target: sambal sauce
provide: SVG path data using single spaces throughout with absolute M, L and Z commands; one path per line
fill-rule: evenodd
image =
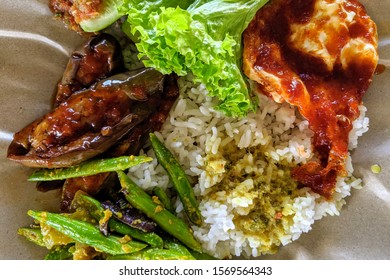
M 348 156 L 349 134 L 353 127 L 353 121 L 359 117 L 359 107 L 362 103 L 362 98 L 370 84 L 378 62 L 376 25 L 368 16 L 363 6 L 357 0 L 307 0 L 303 1 L 273 0 L 259 11 L 244 33 L 244 53 L 243 68 L 246 75 L 255 82 L 260 92 L 271 97 L 277 102 L 286 102 L 297 107 L 300 113 L 308 120 L 310 129 L 314 132 L 313 146 L 318 158 L 292 170 L 292 177 L 303 185 L 328 198 L 332 196 L 338 176 L 347 176 L 345 162 Z

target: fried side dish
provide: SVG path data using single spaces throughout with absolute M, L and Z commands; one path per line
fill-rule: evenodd
M 80 28 L 79 24 L 80 20 L 86 17 L 90 17 L 94 15 L 99 13 L 103 2 L 103 0 L 53 0 L 49 0 L 49 7 L 53 14 L 65 23 L 68 28 L 75 31 L 79 33 L 85 32 Z
M 101 33 L 91 37 L 88 41 L 72 52 L 62 77 L 58 83 L 55 92 L 53 110 L 41 118 L 33 122 L 14 135 L 14 139 L 8 149 L 8 158 L 30 167 L 50 168 L 71 166 L 96 156 L 103 158 L 130 155 L 137 155 L 148 139 L 149 133 L 160 130 L 179 94 L 176 75 L 164 75 L 151 68 L 140 68 L 129 70 L 125 68 L 120 42 L 114 36 L 107 33 Z M 37 186 L 38 190 L 45 191 L 62 187 L 61 212 L 68 212 L 75 193 L 80 190 L 93 196 L 104 189 L 110 188 L 117 183 L 116 174 L 107 172 L 91 176 L 83 176 L 62 181 L 39 182 Z
M 310 128 L 314 133 L 313 145 L 319 159 L 293 169 L 292 176 L 303 185 L 330 199 L 334 190 L 337 177 L 346 175 L 345 163 L 348 153 L 349 135 L 354 121 L 359 115 L 359 107 L 362 103 L 362 98 L 371 82 L 378 60 L 377 46 L 378 42 L 376 26 L 367 14 L 363 5 L 354 0 L 273 0 L 259 11 L 244 33 L 243 40 L 244 45 L 243 68 L 246 75 L 255 82 L 258 90 L 279 102 L 286 102 L 297 107 L 302 115 L 308 120 Z
M 99 80 L 107 78 L 115 74 L 125 71 L 125 68 L 120 44 L 116 38 L 107 33 L 102 33 L 98 35 L 93 36 L 84 44 L 72 52 L 61 80 L 58 82 L 56 92 L 54 99 L 54 106 L 57 106 L 71 96 L 75 92 L 88 88 Z
M 14 139 L 8 148 L 8 158 L 30 167 L 58 168 L 71 166 L 104 153 L 108 150 L 140 124 L 151 116 L 158 108 L 161 102 L 161 95 L 164 89 L 165 76 L 151 68 L 140 69 L 121 73 L 100 81 L 88 89 L 76 92 L 52 111 L 15 134 Z

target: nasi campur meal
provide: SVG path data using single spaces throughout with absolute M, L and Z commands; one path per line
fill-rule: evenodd
M 362 99 L 370 84 L 378 61 L 376 26 L 358 0 L 255 0 L 251 1 L 215 0 L 157 0 L 49 0 L 49 6 L 55 17 L 63 21 L 67 27 L 85 37 L 85 43 L 72 53 L 63 75 L 56 87 L 52 110 L 15 134 L 7 155 L 9 159 L 35 169 L 27 180 L 37 182 L 37 188 L 44 191 L 61 188 L 61 203 L 58 213 L 31 210 L 27 213 L 35 220 L 31 227 L 19 228 L 19 233 L 39 245 L 50 249 L 46 259 L 198 259 L 243 257 L 248 258 L 275 253 L 280 246 L 288 244 L 310 230 L 313 223 L 326 215 L 338 215 L 351 189 L 361 187 L 361 180 L 353 176 L 350 151 L 357 146 L 357 139 L 369 128 Z

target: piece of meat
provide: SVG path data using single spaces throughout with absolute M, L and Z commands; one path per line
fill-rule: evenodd
M 355 0 L 272 0 L 256 14 L 243 36 L 243 71 L 250 79 L 256 82 L 259 92 L 268 95 L 277 102 L 287 102 L 297 107 L 299 111 L 309 122 L 310 129 L 314 132 L 313 145 L 319 159 L 295 168 L 292 172 L 292 176 L 303 185 L 328 198 L 332 196 L 337 177 L 346 175 L 345 162 L 348 155 L 349 132 L 351 131 L 353 122 L 359 115 L 358 107 L 362 102 L 362 98 L 371 82 L 378 61 L 376 25 L 367 14 L 362 4 Z

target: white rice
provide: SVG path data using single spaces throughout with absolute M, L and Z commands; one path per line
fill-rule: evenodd
M 259 188 L 256 182 L 248 175 L 255 174 L 265 181 L 264 192 L 271 191 L 276 187 L 271 184 L 271 174 L 283 179 L 286 173 L 268 162 L 279 163 L 283 162 L 292 165 L 304 163 L 312 158 L 311 138 L 313 134 L 308 128 L 308 122 L 301 117 L 294 108 L 286 104 L 278 104 L 265 97 L 260 96 L 258 112 L 249 114 L 245 119 L 230 118 L 213 109 L 216 104 L 213 99 L 207 96 L 207 91 L 203 85 L 194 85 L 187 79 L 181 78 L 179 82 L 181 94 L 171 111 L 170 115 L 162 129 L 157 135 L 182 163 L 186 173 L 194 179 L 195 192 L 199 200 L 200 208 L 204 221 L 201 227 L 193 227 L 195 236 L 201 243 L 205 251 L 219 258 L 228 258 L 236 256 L 253 257 L 269 253 L 275 253 L 280 245 L 285 245 L 299 238 L 301 234 L 309 231 L 314 222 L 327 215 L 338 215 L 345 202 L 345 198 L 350 195 L 351 188 L 361 188 L 362 181 L 352 176 L 353 168 L 349 157 L 347 167 L 349 175 L 338 180 L 334 197 L 330 201 L 306 188 L 297 190 L 294 197 L 283 199 L 280 219 L 275 226 L 265 231 L 249 232 L 241 227 L 237 220 L 256 210 Z M 130 169 L 129 176 L 145 189 L 150 190 L 157 185 L 167 190 L 171 187 L 166 171 L 155 161 Z M 227 189 L 222 189 L 218 184 L 227 178 L 227 164 L 232 164 L 226 157 L 227 150 L 244 155 L 234 163 L 237 170 L 246 175 Z M 357 138 L 368 130 L 368 120 L 364 115 L 366 110 L 363 104 L 360 108 L 361 116 L 354 123 L 354 129 L 350 134 L 350 149 L 357 147 Z M 145 146 L 145 153 L 154 158 L 153 151 Z M 177 212 L 182 213 L 182 205 L 177 201 Z

